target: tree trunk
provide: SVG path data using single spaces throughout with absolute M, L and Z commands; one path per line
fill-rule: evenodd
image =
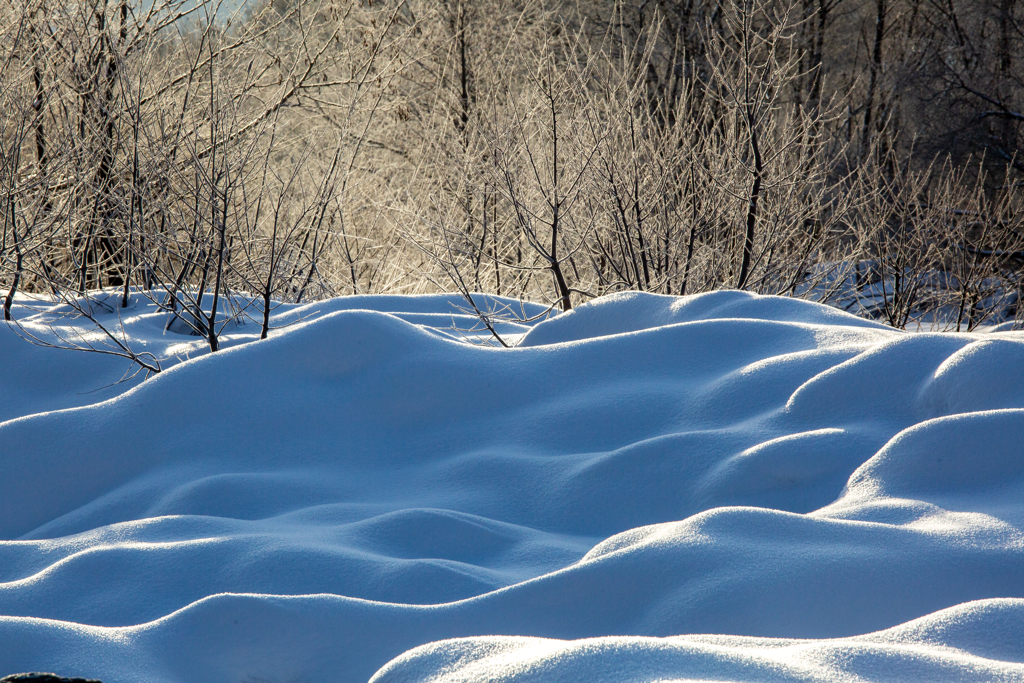
M 876 11 L 876 23 L 869 82 L 861 136 L 861 154 L 862 160 L 870 150 L 871 126 L 873 122 L 873 106 L 882 60 L 882 47 L 885 28 L 886 0 L 877 0 Z

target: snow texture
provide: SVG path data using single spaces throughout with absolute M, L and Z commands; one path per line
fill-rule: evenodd
M 906 334 L 806 301 L 730 292 L 679 298 L 631 293 L 606 297 L 533 325 L 501 328 L 522 344 L 510 350 L 474 345 L 452 297 L 354 297 L 276 309 L 272 338 L 260 342 L 254 323 L 233 326 L 220 353 L 205 353 L 203 340 L 167 331 L 167 316 L 140 302 L 119 314 L 133 347 L 173 358 L 158 376 L 125 380 L 124 359 L 36 347 L 0 328 L 0 674 L 43 669 L 115 683 L 207 683 L 539 681 L 1024 681 L 1024 334 Z M 47 338 L 72 337 L 73 321 L 54 308 L 22 299 L 14 309 L 28 331 Z

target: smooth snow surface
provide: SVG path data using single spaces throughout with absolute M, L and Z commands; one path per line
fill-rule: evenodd
M 1024 681 L 1024 334 L 906 334 L 804 301 L 721 292 L 685 298 L 635 294 L 609 296 L 529 327 L 502 328 L 523 343 L 511 350 L 475 346 L 450 327 L 470 327 L 447 297 L 356 297 L 276 310 L 277 331 L 261 342 L 253 322 L 230 329 L 222 353 L 206 354 L 201 339 L 164 331 L 167 317 L 140 303 L 120 314 L 132 347 L 171 357 L 160 375 L 116 384 L 128 368 L 122 359 L 35 347 L 0 327 L 0 540 L 0 674 L 43 669 L 115 682 L 238 683 L 529 681 L 594 683 L 674 681 Z M 72 335 L 60 310 L 22 300 L 14 313 L 37 335 Z

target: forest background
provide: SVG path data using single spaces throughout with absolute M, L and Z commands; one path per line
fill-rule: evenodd
M 1024 37 L 1018 0 L 656 0 L 629 3 L 600 0 L 278 0 L 241 6 L 180 0 L 14 0 L 0 8 L 0 281 L 5 320 L 18 293 L 50 298 L 97 323 L 96 310 L 147 296 L 179 327 L 207 339 L 213 351 L 226 324 L 250 319 L 268 333 L 275 304 L 351 294 L 458 291 L 486 327 L 523 315 L 497 296 L 542 301 L 562 311 L 608 292 L 630 289 L 677 295 L 728 288 L 812 298 L 892 325 L 957 330 L 1024 322 L 1024 223 L 1019 126 L 1024 117 Z

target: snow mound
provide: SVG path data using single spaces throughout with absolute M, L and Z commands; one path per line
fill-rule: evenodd
M 611 296 L 539 323 L 505 329 L 524 343 L 509 350 L 474 345 L 472 327 L 452 297 L 356 297 L 276 309 L 272 338 L 254 343 L 254 324 L 239 325 L 216 355 L 203 352 L 202 341 L 167 331 L 166 315 L 140 303 L 120 317 L 129 340 L 171 360 L 158 376 L 111 385 L 126 373 L 123 359 L 42 349 L 0 333 L 0 440 L 0 669 L 0 674 L 44 669 L 116 683 L 311 680 L 378 681 L 547 680 L 1024 680 L 1024 488 L 1024 335 L 906 335 L 816 304 L 732 291 L 683 298 L 636 294 Z M 42 305 L 15 310 L 38 334 L 68 335 L 75 322 Z
M 372 683 L 408 683 L 428 680 L 434 683 L 460 683 L 472 681 L 503 683 L 534 681 L 557 683 L 685 680 L 727 682 L 743 682 L 922 681 L 950 683 L 1016 681 L 1024 679 L 1024 645 L 1019 637 L 1024 630 L 1024 600 L 990 600 L 970 603 L 936 613 L 902 626 L 861 637 L 824 640 L 755 639 L 732 636 L 681 636 L 665 638 L 607 637 L 571 641 L 518 637 L 482 637 L 442 641 L 416 648 L 389 663 L 371 679 Z
M 625 292 L 608 295 L 592 301 L 532 329 L 524 338 L 520 346 L 534 346 L 583 340 L 603 336 L 629 333 L 661 326 L 716 319 L 747 319 L 885 329 L 882 325 L 843 312 L 836 309 L 799 299 L 760 296 L 743 291 L 716 291 L 687 297 L 678 297 L 639 292 Z

